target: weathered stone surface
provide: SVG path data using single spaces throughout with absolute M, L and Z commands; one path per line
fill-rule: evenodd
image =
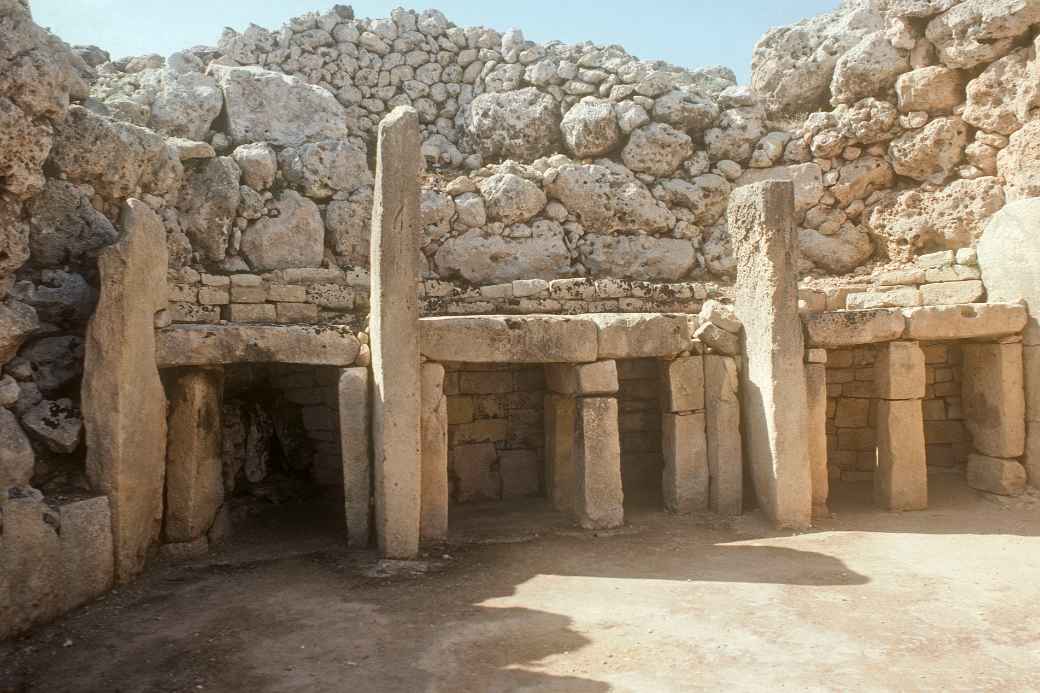
M 1038 104 L 1038 90 L 1035 79 L 1031 73 L 1030 55 L 1032 51 L 1028 48 L 1023 48 L 992 63 L 977 77 L 967 84 L 967 100 L 962 117 L 965 122 L 984 131 L 1010 135 L 1022 127 L 1029 119 L 1029 111 Z
M 874 474 L 874 500 L 879 507 L 892 511 L 922 510 L 927 508 L 927 472 L 923 417 L 921 401 L 916 399 L 892 401 L 883 399 L 878 401 L 877 414 L 877 446 L 878 466 Z
M 932 113 L 948 113 L 963 100 L 964 86 L 959 71 L 936 65 L 915 69 L 900 76 L 896 83 L 899 110 L 905 113 L 917 111 Z M 966 117 L 967 122 L 972 122 Z
M 470 229 L 460 236 L 448 239 L 438 250 L 433 259 L 442 276 L 460 275 L 469 282 L 480 285 L 503 283 L 518 279 L 542 278 L 550 280 L 568 272 L 571 262 L 570 255 L 565 242 L 563 228 L 556 221 L 538 220 L 531 225 L 527 237 L 512 238 L 488 233 L 480 229 Z
M 1025 490 L 1027 479 L 1026 468 L 1016 460 L 998 458 L 975 454 L 971 454 L 968 458 L 966 477 L 968 485 L 976 489 L 990 493 L 1008 496 L 1017 496 L 1022 494 Z
M 985 288 L 980 280 L 966 280 L 964 281 L 955 281 L 921 285 L 921 293 L 923 305 L 946 305 L 981 302 L 985 295 Z
M 825 235 L 813 229 L 798 229 L 798 242 L 802 255 L 819 267 L 834 274 L 843 274 L 851 271 L 862 264 L 873 255 L 874 246 L 868 234 L 861 228 L 847 223 L 834 235 Z
M 221 456 L 223 448 L 221 418 L 223 390 L 223 370 L 214 368 L 193 368 L 175 371 L 167 381 L 168 409 L 168 436 L 166 466 L 164 523 L 164 538 L 170 542 L 188 542 L 203 536 L 208 532 L 224 499 Z
M 600 313 L 587 316 L 588 320 L 598 328 L 598 357 L 602 359 L 670 357 L 688 349 L 690 345 L 689 324 L 685 316 L 649 313 L 645 314 L 635 313 L 620 314 Z
M 30 226 L 22 216 L 22 205 L 13 196 L 0 194 L 0 279 L 11 276 L 28 260 L 30 253 Z
M 456 499 L 461 503 L 477 500 L 499 500 L 501 496 L 501 476 L 494 472 L 494 466 L 498 460 L 498 454 L 493 443 L 484 443 L 458 445 L 452 448 L 452 467 L 456 481 Z
M 663 413 L 662 418 L 662 454 L 664 461 L 662 476 L 662 487 L 665 509 L 671 512 L 683 514 L 706 511 L 709 506 L 709 490 L 710 486 L 705 433 L 705 413 L 701 412 Z
M 719 107 L 708 95 L 690 87 L 680 87 L 654 99 L 653 115 L 655 120 L 665 123 L 679 130 L 689 133 L 700 133 L 714 125 L 719 116 Z
M 526 179 L 511 173 L 499 173 L 482 180 L 478 186 L 486 204 L 486 212 L 489 219 L 509 224 L 527 222 L 544 208 L 547 201 L 546 196 L 538 185 Z
M 576 428 L 576 399 L 570 396 L 547 394 L 544 399 L 544 417 L 547 491 L 554 508 L 561 512 L 573 512 L 576 500 L 576 473 L 574 463 L 574 448 Z
M 1040 489 L 1040 425 L 1034 421 L 1030 421 L 1027 425 L 1027 440 L 1026 453 L 1023 459 L 1023 463 L 1026 469 L 1029 484 L 1035 488 Z
M 691 138 L 686 134 L 662 123 L 651 123 L 633 131 L 621 153 L 621 158 L 627 168 L 639 173 L 645 173 L 659 177 L 671 175 L 683 161 L 693 155 L 693 146 Z
M 546 178 L 546 191 L 549 196 L 560 201 L 568 210 L 577 215 L 585 228 L 590 232 L 607 233 L 623 230 L 640 229 L 650 232 L 671 230 L 675 223 L 675 215 L 653 197 L 643 184 L 624 168 L 599 164 L 564 164 Z
M 592 363 L 573 365 L 552 364 L 545 366 L 545 379 L 547 389 L 554 393 L 565 395 L 612 395 L 618 392 L 619 387 L 616 360 L 604 360 Z
M 223 95 L 214 78 L 194 70 L 179 70 L 166 68 L 160 71 L 157 89 L 150 107 L 150 117 L 147 125 L 152 129 L 167 135 L 195 140 L 204 140 L 214 120 L 219 116 L 224 105 Z M 171 60 L 186 54 L 171 55 Z
M 132 198 L 124 204 L 120 224 L 123 234 L 119 241 L 101 252 L 98 261 L 101 283 L 98 307 L 88 327 L 82 396 L 87 448 L 86 471 L 93 487 L 105 493 L 111 504 L 117 580 L 126 581 L 142 570 L 150 546 L 158 539 L 162 516 L 166 437 L 165 394 L 156 365 L 154 313 L 167 305 L 166 273 L 167 253 L 162 221 L 143 203 Z
M 606 155 L 614 149 L 620 141 L 621 133 L 613 105 L 609 100 L 586 98 L 571 107 L 564 116 L 561 123 L 563 138 L 569 150 L 578 158 L 590 158 Z
M 743 326 L 747 364 L 741 375 L 744 387 L 743 419 L 756 494 L 767 515 L 779 526 L 797 528 L 811 525 L 812 495 L 807 443 L 804 434 L 807 427 L 807 407 L 803 358 L 804 340 L 798 313 L 798 247 L 793 224 L 793 185 L 789 182 L 769 181 L 742 187 L 733 195 L 727 215 L 738 264 L 736 310 Z
M 4 490 L 4 502 L 0 504 L 0 515 L 3 521 L 3 534 L 0 538 L 0 638 L 7 638 L 26 629 L 33 624 L 50 620 L 59 614 L 63 607 L 62 557 L 60 539 L 57 533 L 58 517 L 42 501 L 42 494 L 28 487 Z
M 241 145 L 232 152 L 231 156 L 240 168 L 242 183 L 258 191 L 265 190 L 273 185 L 278 168 L 278 161 L 274 150 L 265 142 L 260 142 Z
M 348 328 L 331 326 L 277 325 L 227 325 L 175 325 L 156 332 L 156 360 L 160 368 L 216 365 L 236 363 L 291 363 L 311 365 L 348 366 L 354 363 L 361 345 Z
M 0 303 L 0 364 L 5 364 L 15 356 L 23 343 L 40 326 L 36 311 L 30 306 L 10 298 L 6 302 Z
M 926 27 L 925 37 L 938 49 L 940 60 L 950 68 L 971 68 L 981 63 L 988 62 L 1008 53 L 1015 40 L 1040 20 L 1040 7 L 1029 0 L 967 0 L 931 20 Z
M 727 179 L 715 174 L 703 174 L 688 181 L 681 179 L 663 179 L 653 188 L 653 196 L 669 205 L 689 209 L 693 215 L 693 221 L 699 225 L 710 225 L 719 221 L 725 213 L 726 205 L 731 187 Z
M 58 179 L 48 179 L 44 189 L 32 199 L 28 206 L 30 217 L 30 246 L 34 264 L 53 267 L 92 260 L 99 249 L 114 242 L 118 235 L 112 224 L 92 206 L 88 192 L 77 186 Z
M 341 369 L 338 382 L 338 406 L 340 445 L 343 469 L 345 512 L 349 546 L 354 547 L 365 547 L 370 543 L 372 503 L 370 418 L 370 375 L 367 366 Z
M 704 355 L 705 409 L 705 422 L 708 462 L 710 478 L 710 510 L 722 515 L 733 516 L 741 514 L 743 501 L 743 454 L 740 418 L 739 377 L 736 361 L 731 356 Z
M 111 589 L 114 579 L 113 542 L 110 507 L 108 497 L 100 496 L 93 498 L 68 503 L 60 507 L 60 533 L 64 599 L 63 610 L 70 610 L 91 600 Z
M 278 156 L 279 167 L 286 181 L 299 188 L 306 197 L 317 199 L 327 199 L 337 192 L 350 192 L 372 184 L 372 175 L 368 168 L 366 153 L 363 147 L 347 140 L 321 140 L 283 149 Z
M 660 365 L 662 393 L 661 405 L 664 412 L 678 413 L 704 410 L 704 384 L 703 357 L 698 355 L 662 361 Z
M 218 157 L 204 162 L 198 167 L 188 169 L 178 204 L 184 229 L 192 243 L 193 249 L 199 252 L 205 261 L 219 262 L 224 259 L 240 199 L 240 186 L 241 170 L 231 157 Z
M 579 256 L 593 276 L 604 276 L 642 281 L 677 282 L 684 278 L 696 265 L 696 255 L 693 245 L 687 240 L 646 236 L 586 234 L 578 244 Z
M 325 213 L 326 245 L 342 258 L 345 264 L 357 267 L 367 267 L 369 263 L 370 227 L 372 200 L 372 188 L 366 187 L 353 192 L 348 199 L 331 201 L 326 207 Z
M 838 311 L 808 314 L 802 318 L 806 326 L 809 345 L 814 347 L 835 348 L 888 341 L 897 339 L 905 332 L 906 320 L 899 310 L 891 309 L 857 311 Z
M 332 93 L 318 86 L 312 85 L 292 76 L 254 66 L 246 67 L 212 64 L 208 71 L 217 81 L 223 93 L 228 122 L 228 132 L 235 145 L 261 141 L 282 146 L 297 146 L 309 141 L 345 138 L 348 134 L 346 111 Z
M 703 137 L 707 151 L 712 160 L 730 160 L 738 163 L 745 162 L 750 158 L 755 147 L 761 138 L 767 134 L 765 122 L 765 111 L 757 105 L 726 109 L 722 114 L 718 127 L 709 129 Z
M 1019 457 L 1024 454 L 1026 434 L 1023 356 L 1022 343 L 967 344 L 962 344 L 962 409 L 966 426 L 976 450 L 986 455 L 1005 458 Z
M 370 320 L 373 390 L 373 434 L 376 532 L 381 553 L 390 558 L 415 558 L 418 553 L 420 534 L 422 461 L 421 456 L 421 392 L 418 288 L 419 222 L 419 173 L 422 167 L 418 114 L 411 107 L 398 107 L 380 122 L 372 228 Z
M 893 140 L 889 147 L 889 155 L 895 173 L 921 181 L 932 180 L 942 181 L 949 176 L 960 162 L 965 148 L 968 142 L 968 130 L 961 119 L 953 116 L 934 119 L 921 129 L 906 132 Z
M 449 499 L 448 460 L 448 422 L 447 399 L 444 393 L 444 367 L 440 364 L 428 362 L 421 366 L 422 417 L 421 422 L 422 479 L 421 483 L 422 499 L 420 530 L 421 538 L 426 541 L 442 541 L 447 539 Z
M 561 116 L 556 101 L 549 95 L 533 87 L 513 91 L 482 94 L 473 99 L 465 116 L 466 133 L 482 156 L 485 162 L 510 158 L 525 162 L 556 153 L 559 145 Z
M 324 242 L 324 227 L 319 209 L 312 201 L 291 190 L 283 190 L 274 204 L 280 213 L 275 217 L 264 217 L 253 224 L 242 234 L 241 251 L 254 270 L 270 270 L 301 267 L 319 267 L 323 258 Z
M 1019 304 L 989 303 L 987 304 L 966 304 L 955 306 L 941 306 L 904 309 L 907 322 L 906 337 L 923 341 L 955 339 L 965 339 L 1008 336 L 1022 331 L 1027 321 L 1027 312 L 1025 306 Z
M 875 378 L 875 393 L 877 397 L 890 400 L 924 399 L 926 390 L 926 378 L 925 355 L 917 342 L 893 341 L 882 345 L 878 350 L 874 368 Z
M 540 492 L 541 464 L 535 451 L 531 450 L 504 450 L 499 453 L 498 462 L 501 481 L 503 499 L 522 498 L 536 496 Z
M 1033 197 L 1040 196 L 1040 120 L 1031 120 L 1011 136 L 1009 145 L 1000 151 L 997 156 L 997 173 L 1004 178 L 1007 198 L 1009 202 Z
M 796 212 L 804 212 L 818 204 L 825 191 L 822 179 L 822 171 L 817 163 L 800 164 L 760 169 L 752 168 L 746 169 L 733 185 L 737 187 L 766 180 L 789 180 L 793 182 L 795 193 L 795 206 Z
M 978 262 L 990 301 L 1010 303 L 1025 300 L 1029 313 L 1028 322 L 1025 328 L 1024 337 L 1027 345 L 1040 345 L 1040 245 L 1037 234 L 1040 229 L 1040 200 L 1030 199 L 1011 203 L 992 217 L 978 244 Z
M 618 425 L 618 403 L 615 398 L 601 397 L 585 397 L 577 399 L 575 446 L 573 454 L 576 477 L 576 520 L 585 529 L 607 529 L 621 526 L 624 522 L 623 497 L 621 474 L 621 455 Z
M 852 103 L 862 98 L 881 94 L 890 89 L 896 78 L 910 67 L 907 52 L 896 48 L 881 31 L 866 36 L 841 57 L 836 63 L 831 85 L 832 103 Z
M 35 456 L 29 440 L 13 413 L 6 409 L 0 407 L 0 493 L 13 486 L 29 486 L 33 473 Z
M 828 515 L 829 483 L 827 439 L 827 396 L 826 365 L 822 363 L 807 363 L 805 367 L 808 410 L 808 423 L 807 438 L 811 472 L 813 517 Z
M 22 423 L 26 430 L 53 452 L 67 454 L 76 451 L 82 439 L 83 423 L 79 409 L 68 397 L 55 400 L 42 400 L 22 414 Z
M 422 354 L 430 360 L 478 363 L 524 362 L 529 363 L 575 363 L 596 361 L 598 352 L 596 323 L 590 319 L 560 316 L 464 316 L 460 317 L 429 317 L 420 320 Z

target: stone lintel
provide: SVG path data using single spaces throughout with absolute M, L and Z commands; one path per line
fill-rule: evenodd
M 345 367 L 354 363 L 361 345 L 349 329 L 337 326 L 228 324 L 224 325 L 176 325 L 156 331 L 156 357 L 159 368 L 215 365 L 239 363 L 280 363 Z

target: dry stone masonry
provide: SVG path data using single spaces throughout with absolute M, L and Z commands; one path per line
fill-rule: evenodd
M 521 31 L 457 26 L 437 10 L 394 9 L 388 18 L 362 19 L 344 4 L 290 19 L 280 28 L 225 29 L 213 46 L 115 59 L 98 46 L 71 47 L 33 22 L 28 0 L 0 1 L 0 638 L 22 632 L 137 576 L 158 554 L 173 559 L 203 554 L 233 535 L 235 523 L 258 507 L 323 495 L 336 501 L 348 545 L 408 560 L 426 546 L 452 541 L 451 511 L 476 502 L 491 509 L 545 504 L 582 527 L 607 531 L 648 508 L 684 514 L 761 512 L 776 525 L 800 529 L 831 513 L 833 486 L 863 484 L 883 512 L 927 508 L 929 476 L 952 473 L 980 492 L 1015 496 L 1040 485 L 1040 5 L 1032 0 L 847 0 L 835 11 L 766 33 L 754 49 L 750 86 L 725 67 L 690 69 L 633 56 L 618 46 L 529 42 Z

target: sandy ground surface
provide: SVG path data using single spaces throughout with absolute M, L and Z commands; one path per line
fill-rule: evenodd
M 632 512 L 624 530 L 598 534 L 573 530 L 557 516 L 525 505 L 476 508 L 453 518 L 454 540 L 416 563 L 385 563 L 369 552 L 347 552 L 313 512 L 273 513 L 203 560 L 158 566 L 141 580 L 18 641 L 0 645 L 0 690 L 61 692 L 242 691 L 628 691 L 761 690 L 1040 691 L 1040 495 L 1005 501 L 979 495 L 951 476 L 932 479 L 932 509 L 910 514 L 879 514 L 868 505 L 869 487 L 849 488 L 836 492 L 834 517 L 808 533 L 774 533 L 754 514 L 729 523 L 712 517 L 676 518 L 650 511 Z

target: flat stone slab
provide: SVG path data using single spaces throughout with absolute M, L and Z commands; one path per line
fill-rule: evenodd
M 514 316 L 486 316 L 428 317 L 420 320 L 422 354 L 429 360 L 476 363 L 522 362 L 527 363 L 573 363 L 597 361 L 597 329 L 595 323 L 583 316 L 552 316 L 548 315 Z
M 807 332 L 808 347 L 835 348 L 889 341 L 900 338 L 905 330 L 906 320 L 899 309 L 876 309 L 874 310 L 836 311 L 805 315 L 803 319 Z
M 691 336 L 689 322 L 686 315 L 651 313 L 606 313 L 586 315 L 598 328 L 598 359 L 650 358 L 671 357 L 691 348 Z
M 978 303 L 953 306 L 941 306 L 904 309 L 907 322 L 906 336 L 911 339 L 922 340 L 971 339 L 1007 336 L 1022 332 L 1026 325 L 1028 317 L 1026 308 L 1023 304 L 1013 303 Z
M 156 356 L 159 368 L 212 365 L 238 363 L 282 363 L 308 365 L 349 366 L 353 364 L 360 349 L 360 343 L 351 331 L 346 328 L 330 326 L 229 324 L 225 325 L 175 325 L 156 332 Z

